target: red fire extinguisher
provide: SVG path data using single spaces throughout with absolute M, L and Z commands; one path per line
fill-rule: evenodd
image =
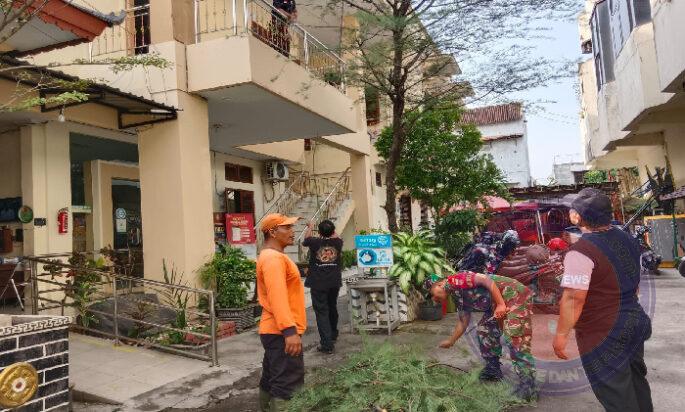
M 58 211 L 58 215 L 57 219 L 58 223 L 58 233 L 60 234 L 64 234 L 68 233 L 69 219 L 69 212 L 67 208 L 63 208 Z

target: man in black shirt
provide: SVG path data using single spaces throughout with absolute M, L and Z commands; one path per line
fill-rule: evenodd
M 329 220 L 324 220 L 318 225 L 320 237 L 313 237 L 311 224 L 308 228 L 302 245 L 309 248 L 309 271 L 304 285 L 310 288 L 313 306 L 320 336 L 320 342 L 319 351 L 328 354 L 333 353 L 334 345 L 338 335 L 338 319 L 337 302 L 339 291 L 342 285 L 341 264 L 341 259 L 343 240 L 336 235 L 334 224 Z

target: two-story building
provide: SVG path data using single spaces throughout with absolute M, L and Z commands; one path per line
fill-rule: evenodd
M 685 4 L 680 1 L 650 0 L 631 0 L 625 1 L 607 0 L 589 1 L 580 20 L 581 39 L 583 51 L 592 56 L 579 66 L 581 89 L 581 136 L 586 162 L 590 167 L 604 169 L 638 166 L 642 181 L 646 181 L 645 167 L 671 166 L 676 186 L 685 185 L 685 163 L 679 158 L 685 155 L 685 44 L 683 40 L 685 32 L 682 22 L 685 17 Z
M 46 219 L 49 236 L 40 248 L 18 247 L 14 254 L 68 253 L 74 250 L 96 250 L 107 245 L 143 250 L 146 277 L 161 279 L 162 260 L 184 272 L 189 280 L 214 251 L 214 213 L 250 212 L 257 222 L 265 213 L 278 210 L 301 215 L 306 220 L 323 211 L 330 217 L 342 217 L 339 230 L 348 234 L 371 227 L 372 170 L 371 153 L 360 91 L 345 84 L 342 58 L 299 23 L 278 28 L 273 24 L 277 12 L 268 1 L 207 0 L 183 1 L 108 0 L 95 2 L 73 1 L 75 8 L 96 7 L 100 15 L 125 13 L 123 20 L 82 44 L 31 56 L 35 65 L 60 63 L 63 73 L 108 84 L 110 89 L 89 91 L 89 100 L 113 112 L 114 123 L 100 121 L 101 113 L 94 109 L 84 111 L 89 121 L 98 125 L 85 128 L 83 118 L 74 114 L 85 106 L 56 106 L 50 115 L 63 121 L 40 122 L 21 128 L 21 169 L 30 166 L 42 175 L 23 185 L 28 175 L 21 173 L 22 191 L 11 194 Z M 347 166 L 332 176 L 314 177 L 327 171 L 325 166 L 307 171 L 311 142 L 335 148 Z M 137 66 L 115 73 L 107 59 L 146 55 L 163 57 L 168 67 Z M 63 234 L 52 226 L 62 210 L 67 210 L 73 222 Z M 42 151 L 24 152 L 23 141 L 45 142 Z M 36 207 L 39 197 L 47 206 L 43 212 Z M 125 98 L 145 103 L 122 105 Z M 121 89 L 123 97 L 110 91 Z
M 492 156 L 493 161 L 502 172 L 509 187 L 529 187 L 532 183 L 530 168 L 527 129 L 527 124 L 521 103 L 510 103 L 506 104 L 471 109 L 465 111 L 462 116 L 462 122 L 476 125 L 482 134 L 483 146 L 481 152 Z

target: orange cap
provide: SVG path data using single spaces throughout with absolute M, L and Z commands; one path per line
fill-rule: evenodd
M 260 227 L 260 231 L 264 232 L 268 231 L 278 226 L 291 225 L 295 223 L 299 220 L 299 217 L 290 217 L 277 213 L 273 213 L 264 217 L 261 222 Z

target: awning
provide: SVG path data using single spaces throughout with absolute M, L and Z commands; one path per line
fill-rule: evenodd
M 67 107 L 90 103 L 103 105 L 117 110 L 119 128 L 124 129 L 176 119 L 177 115 L 177 109 L 106 85 L 90 82 L 78 91 L 89 95 L 88 101 L 54 105 L 41 105 L 41 112 L 47 112 L 57 110 Z M 0 77 L 5 79 L 32 87 L 38 87 L 39 84 L 67 82 L 72 83 L 84 80 L 58 71 L 36 66 L 26 62 L 7 56 L 0 56 L 0 67 L 15 66 L 16 70 L 0 72 Z M 42 86 L 38 88 L 40 96 L 47 98 L 74 90 L 66 88 Z
M 23 0 L 13 2 L 13 7 L 18 10 L 25 5 L 25 1 L 30 2 L 26 11 L 31 17 L 28 22 L 24 25 L 5 42 L 14 52 L 15 57 L 38 53 L 91 41 L 101 34 L 104 29 L 123 22 L 126 16 L 126 12 L 106 15 L 76 4 L 69 0 Z M 10 25 L 4 29 L 7 33 L 15 29 L 15 25 Z

